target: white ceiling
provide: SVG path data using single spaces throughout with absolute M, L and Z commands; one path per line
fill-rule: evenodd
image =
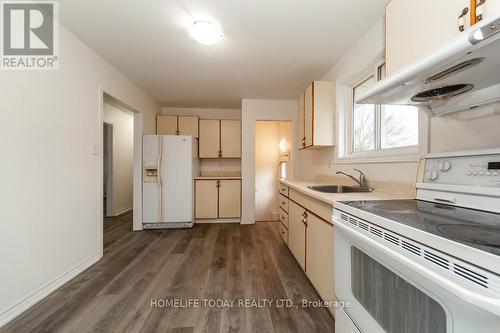
M 162 105 L 168 106 L 240 108 L 242 98 L 295 99 L 310 80 L 320 79 L 339 58 L 384 12 L 385 0 L 142 0 L 60 0 L 60 18 L 63 24 Z M 193 18 L 200 19 L 210 19 L 222 27 L 224 34 L 222 42 L 212 46 L 202 46 L 192 40 L 187 31 Z

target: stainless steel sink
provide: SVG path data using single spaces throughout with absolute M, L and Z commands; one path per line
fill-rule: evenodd
M 361 193 L 372 192 L 373 189 L 366 187 L 353 186 L 333 185 L 320 185 L 314 186 L 310 185 L 312 186 L 306 186 L 310 189 L 321 192 L 326 193 Z

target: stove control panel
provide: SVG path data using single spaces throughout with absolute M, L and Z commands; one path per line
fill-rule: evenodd
M 459 156 L 443 155 L 442 157 L 434 156 L 427 158 L 425 162 L 424 182 L 429 183 L 457 185 L 477 186 L 486 187 L 500 187 L 500 153 L 494 154 L 473 155 Z

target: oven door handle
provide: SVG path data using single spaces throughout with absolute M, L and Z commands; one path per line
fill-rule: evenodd
M 479 294 L 465 288 L 439 275 L 425 267 L 386 246 L 381 244 L 377 241 L 359 231 L 352 228 L 339 220 L 334 215 L 333 221 L 334 225 L 349 235 L 356 238 L 369 245 L 375 248 L 386 255 L 397 260 L 403 264 L 451 293 L 455 295 L 465 302 L 473 305 L 491 313 L 497 316 L 500 316 L 500 299 L 498 299 Z

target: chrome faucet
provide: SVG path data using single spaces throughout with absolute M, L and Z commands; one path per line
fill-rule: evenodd
M 361 187 L 365 188 L 369 188 L 366 176 L 361 170 L 354 168 L 355 171 L 359 172 L 359 178 L 357 178 L 349 174 L 342 171 L 337 171 L 336 174 L 340 174 L 348 177 L 352 179 Z

